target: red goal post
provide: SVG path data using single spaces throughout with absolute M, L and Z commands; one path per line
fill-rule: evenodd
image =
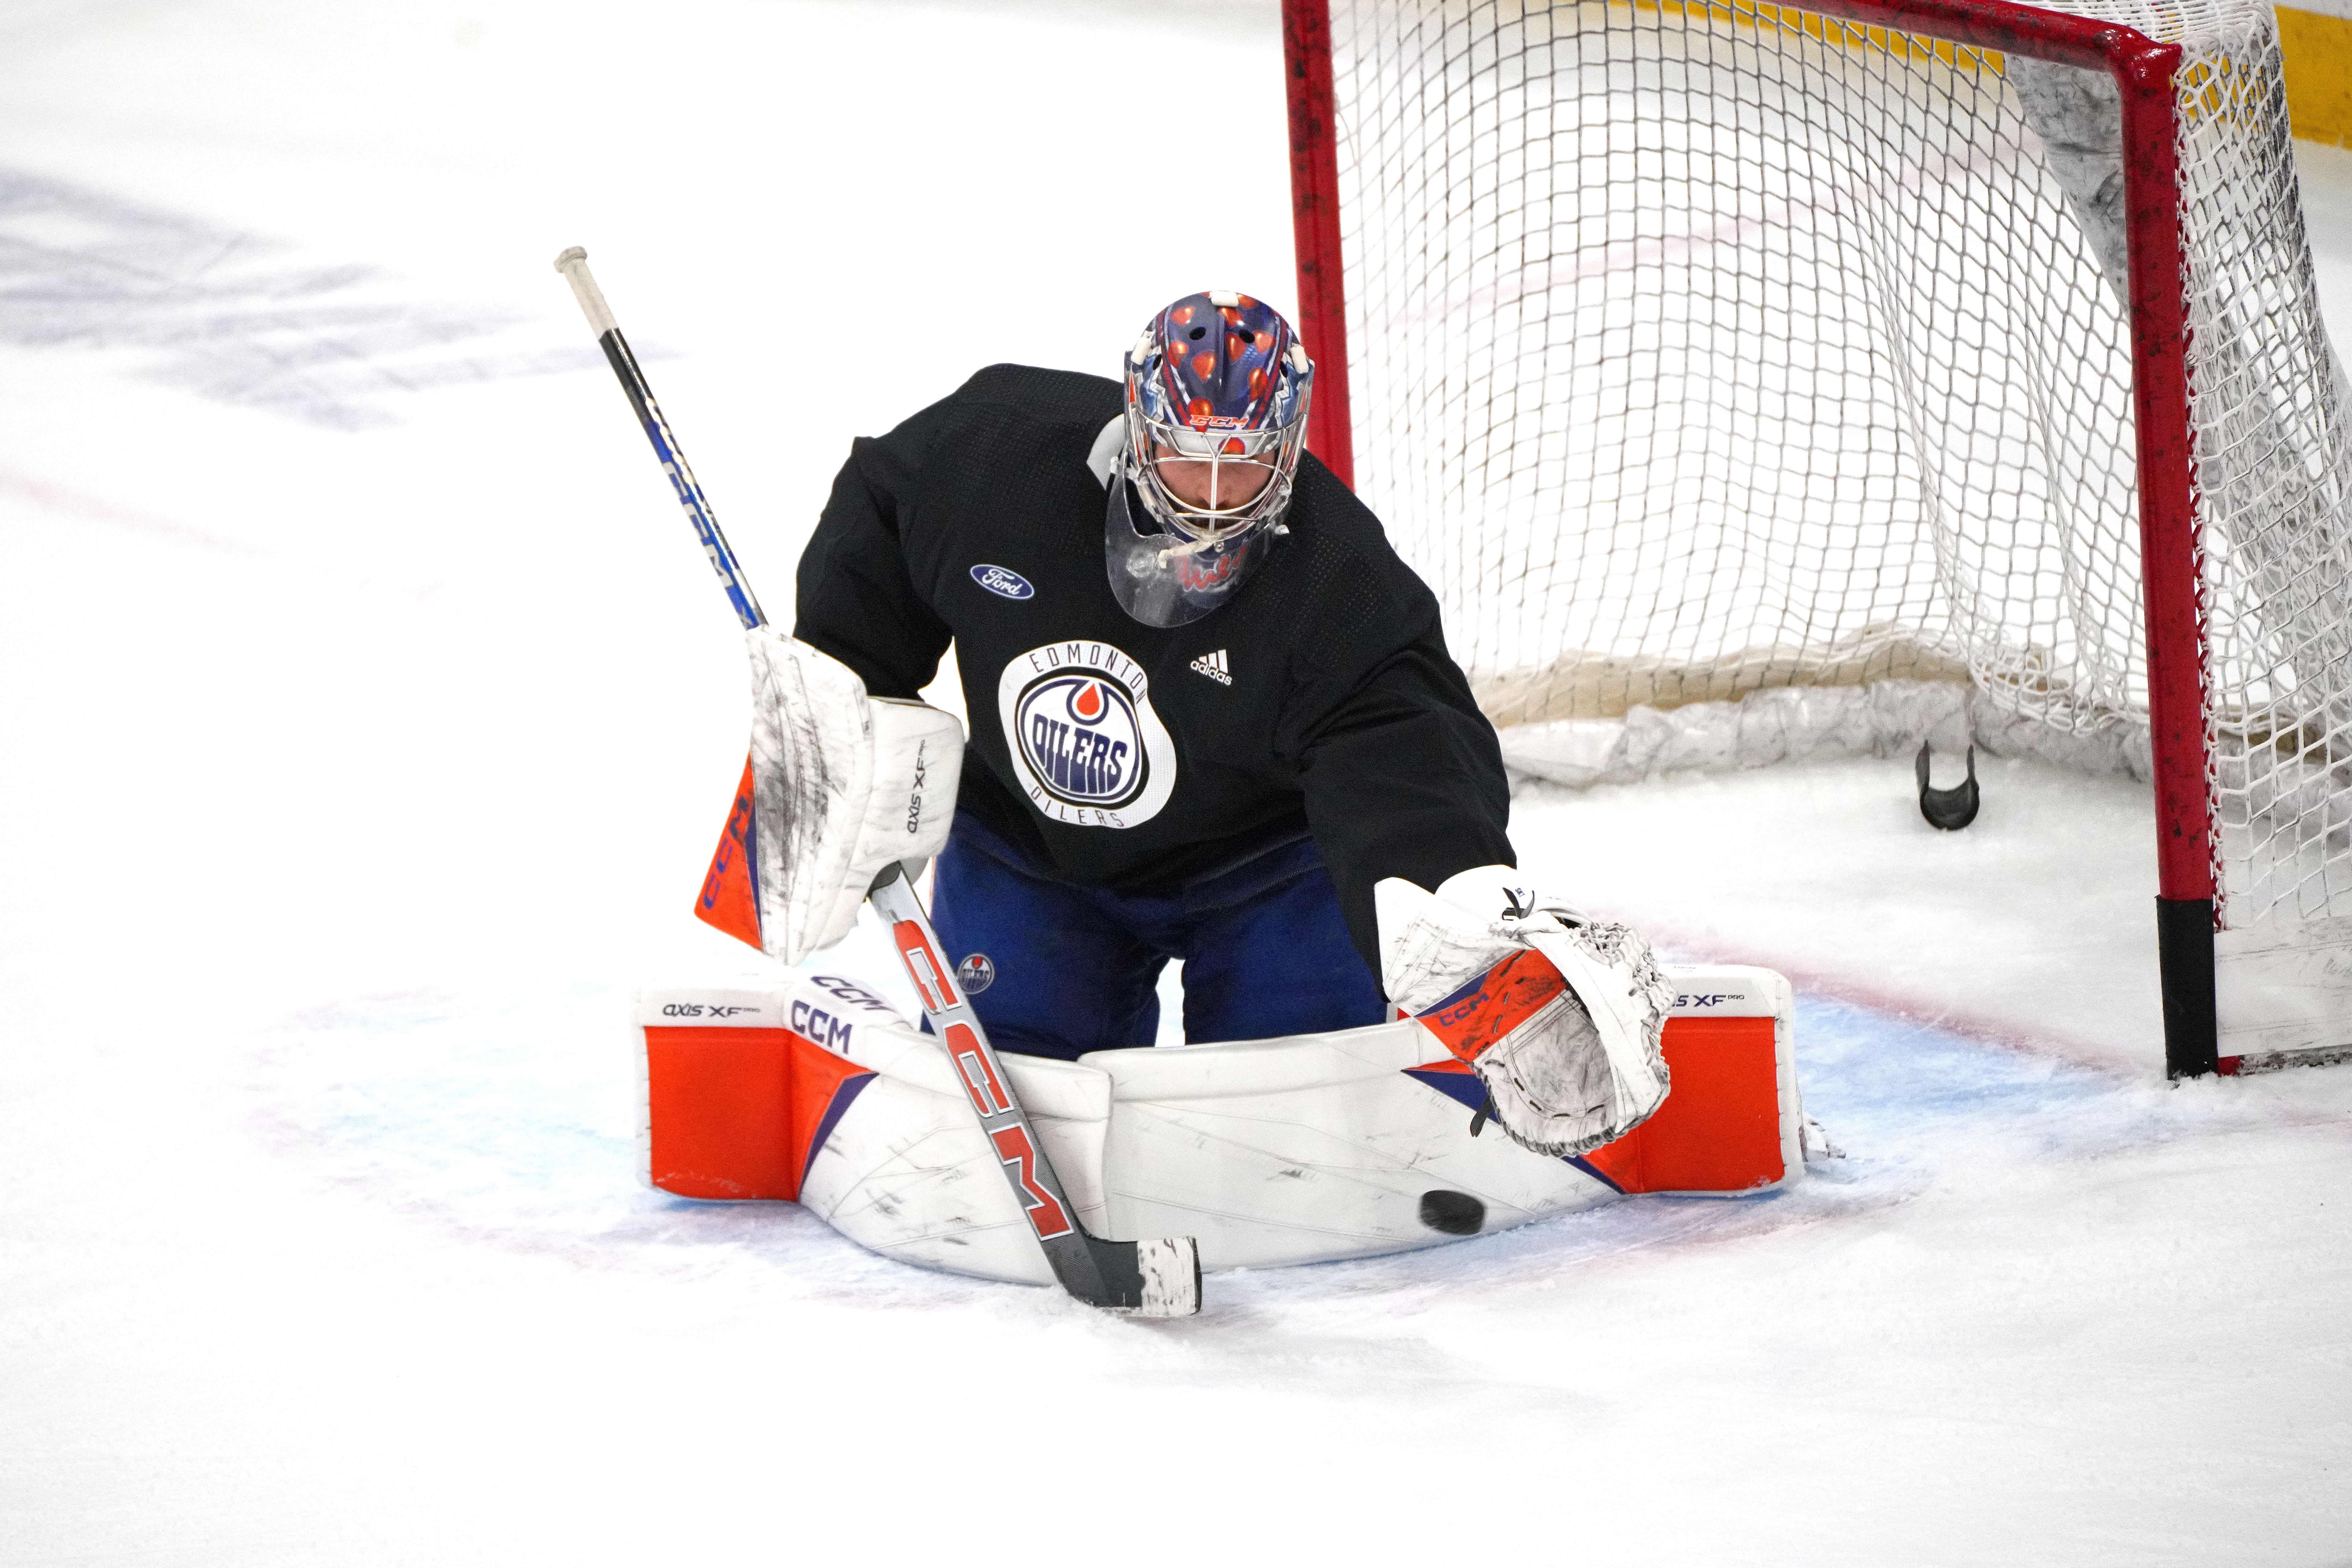
M 1988 0 L 1822 0 L 1801 12 L 1769 7 L 1641 3 L 1640 7 L 1821 35 L 1843 24 L 2105 73 L 2121 91 L 2128 264 L 2129 387 L 2135 417 L 2140 572 L 2146 640 L 2145 697 L 2158 828 L 2158 903 L 2167 1066 L 2172 1076 L 2210 1073 L 2217 1067 L 2213 935 L 2216 906 L 2214 815 L 2206 696 L 2204 575 L 2194 491 L 2176 79 L 2183 50 L 2116 23 Z M 1301 333 L 1319 365 L 1308 443 L 1328 468 L 1352 484 L 1357 477 L 1340 169 L 1345 128 L 1335 96 L 1331 0 L 1283 0 Z

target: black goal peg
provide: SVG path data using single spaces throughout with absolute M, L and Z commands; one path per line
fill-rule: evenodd
M 1961 784 L 1946 790 L 1929 785 L 1931 745 L 1924 740 L 1916 759 L 1919 809 L 1927 821 L 1939 830 L 1957 831 L 1967 827 L 1977 818 L 1980 805 L 1980 793 L 1974 765 L 1974 746 L 1967 749 L 1967 776 Z

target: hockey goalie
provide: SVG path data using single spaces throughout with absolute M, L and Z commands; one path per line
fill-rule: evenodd
M 877 876 L 936 857 L 931 916 L 958 985 L 999 1051 L 1090 1226 L 1192 1226 L 1211 1265 L 1383 1250 L 1512 1222 L 1642 1186 L 1627 1139 L 1669 1100 L 1664 1034 L 1676 997 L 1640 936 L 1525 885 L 1507 834 L 1509 792 L 1494 732 L 1446 648 L 1436 604 L 1364 505 L 1303 447 L 1315 369 L 1281 315 L 1248 295 L 1193 294 L 1158 311 L 1124 357 L 1123 380 L 995 364 L 884 437 L 855 442 L 800 564 L 793 634 L 752 630 L 753 756 L 702 910 L 791 966 L 845 936 Z M 1035 1277 L 1017 1245 L 984 1258 L 975 1239 L 1018 1219 L 1001 1180 L 952 1180 L 951 1145 L 989 1167 L 941 1056 L 865 986 L 807 975 L 730 1002 L 647 996 L 655 1180 L 698 1196 L 797 1196 L 868 1246 L 970 1272 Z M 733 1028 L 797 1041 L 810 1089 L 772 1117 L 783 1146 L 753 1182 L 683 1168 L 727 1163 L 687 1129 L 730 1091 L 691 1079 L 683 1036 Z M 1766 1050 L 1749 1072 L 1758 1171 L 1729 1188 L 1770 1186 L 1786 1173 L 1794 1088 L 1787 1070 L 1785 984 L 1741 971 Z M 1185 1048 L 1156 1052 L 1160 971 L 1182 962 Z M 952 643 L 972 732 L 919 700 Z

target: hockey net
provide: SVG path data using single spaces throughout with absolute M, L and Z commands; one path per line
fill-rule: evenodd
M 1837 750 L 1915 748 L 1927 733 L 2147 778 L 2152 766 L 2124 169 L 2132 159 L 2114 79 L 2093 71 L 1871 25 L 1755 5 L 1328 0 L 1328 50 L 1353 480 L 1443 601 L 1450 641 L 1518 768 L 1573 782 Z M 2263 2 L 2092 0 L 2067 8 L 2182 48 L 2173 85 L 2196 564 L 2181 567 L 2202 625 L 2173 658 L 2201 688 L 2201 800 L 2220 927 L 2352 930 L 2352 398 L 2325 339 L 2298 200 L 2274 15 Z M 1321 7 L 1291 0 L 1295 128 L 1301 18 Z

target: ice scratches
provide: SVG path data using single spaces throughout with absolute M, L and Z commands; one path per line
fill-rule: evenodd
M 803 1298 L 861 1300 L 904 1292 L 904 1268 L 864 1252 L 794 1204 L 709 1204 L 656 1192 L 642 1178 L 642 1086 L 625 991 L 561 982 L 509 985 L 502 994 L 426 992 L 361 998 L 289 1017 L 268 1033 L 252 1060 L 250 1130 L 260 1145 L 321 1184 L 471 1246 L 556 1258 L 583 1268 L 692 1279 L 750 1271 Z
M 0 345 L 136 353 L 143 377 L 220 402 L 257 408 L 317 426 L 351 431 L 394 423 L 396 398 L 429 388 L 591 366 L 597 359 L 593 348 L 530 331 L 527 319 L 501 309 L 418 301 L 393 276 L 371 266 L 305 261 L 288 244 L 19 169 L 0 166 Z
M 1491 1301 L 1561 1286 L 1623 1258 L 1677 1248 L 1733 1247 L 1793 1228 L 1847 1222 L 1903 1206 L 1943 1184 L 2005 1181 L 2011 1169 L 2079 1162 L 2084 1165 L 2163 1142 L 2276 1125 L 2280 1109 L 2211 1083 L 2174 1089 L 2146 1077 L 2114 1076 L 1841 1003 L 1800 995 L 1794 1033 L 1807 1112 L 1836 1130 L 1844 1157 L 1808 1167 L 1805 1180 L 1776 1193 L 1734 1198 L 1636 1198 L 1484 1234 L 1439 1248 L 1273 1270 L 1233 1270 L 1213 1278 L 1217 1314 L 1281 1311 L 1371 1293 L 1410 1311 L 1417 1298 L 1460 1294 Z
M 917 1268 L 863 1249 L 796 1204 L 707 1204 L 655 1192 L 641 1178 L 642 1089 L 625 989 L 551 976 L 514 976 L 498 988 L 363 998 L 284 1019 L 252 1058 L 250 1128 L 262 1147 L 323 1188 L 398 1214 L 467 1246 L 555 1258 L 583 1268 L 669 1279 L 742 1278 L 778 1298 L 890 1309 L 965 1304 L 1018 1316 L 1069 1316 L 1121 1337 L 1142 1330 L 1102 1321 L 1056 1293 Z M 1907 1204 L 1942 1184 L 2005 1182 L 2015 1169 L 2060 1162 L 2082 1167 L 2165 1142 L 2326 1120 L 2342 1112 L 2236 1079 L 2182 1086 L 2095 1072 L 1847 1005 L 1800 996 L 1795 1037 L 1808 1110 L 1836 1130 L 1848 1155 L 1778 1194 L 1734 1199 L 1635 1198 L 1418 1251 L 1318 1265 L 1218 1272 L 1209 1282 L 1208 1316 L 1187 1325 L 1153 1325 L 1203 1355 L 1265 1353 L 1269 1331 L 1345 1363 L 1380 1348 L 1352 1345 L 1350 1323 L 1388 1322 L 1436 1301 L 1500 1301 L 1564 1289 L 1622 1258 L 1678 1248 L 1737 1247 L 1793 1227 L 1843 1223 Z M 1464 1370 L 1433 1362 L 1422 1372 L 1443 1381 Z M 906 1149 L 899 1157 L 937 1164 L 940 1151 Z

